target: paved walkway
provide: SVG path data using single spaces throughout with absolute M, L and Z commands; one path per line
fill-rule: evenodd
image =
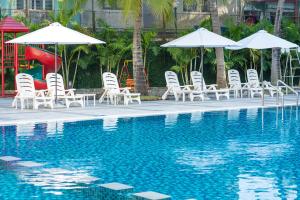
M 132 104 L 128 106 L 120 105 L 115 106 L 106 104 L 97 104 L 96 107 L 89 106 L 84 108 L 77 107 L 73 107 L 69 109 L 62 107 L 61 106 L 52 110 L 51 109 L 29 110 L 17 110 L 11 107 L 12 99 L 9 98 L 5 99 L 0 99 L 0 125 L 31 123 L 62 121 L 71 121 L 86 120 L 106 118 L 117 117 L 128 117 L 141 116 L 160 115 L 172 113 L 185 113 L 207 111 L 212 111 L 236 109 L 261 107 L 262 103 L 261 99 L 252 99 L 246 98 L 240 99 L 220 100 L 222 101 L 209 100 L 202 102 L 177 102 L 169 100 L 167 101 L 152 101 L 144 102 L 140 105 L 136 104 Z M 266 97 L 265 102 L 265 107 L 276 107 L 276 98 Z M 285 105 L 296 105 L 296 96 L 285 96 Z

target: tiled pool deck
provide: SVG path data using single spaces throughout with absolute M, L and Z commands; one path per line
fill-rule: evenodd
M 236 109 L 262 107 L 262 102 L 260 98 L 252 99 L 248 98 L 223 100 L 218 101 L 212 100 L 207 100 L 203 102 L 199 101 L 193 102 L 176 102 L 171 100 L 163 101 L 148 101 L 144 102 L 140 105 L 136 104 L 130 104 L 129 106 L 119 105 L 115 106 L 106 104 L 107 103 L 99 104 L 97 101 L 96 107 L 88 106 L 84 108 L 76 107 L 72 107 L 69 109 L 61 106 L 52 110 L 50 109 L 43 109 L 35 110 L 27 109 L 23 110 L 11 108 L 12 98 L 5 98 L 0 100 L 0 125 L 18 124 L 35 122 L 37 123 L 41 122 L 62 121 L 70 121 L 87 120 L 114 117 L 133 117 L 140 116 L 159 115 L 173 113 L 186 113 L 202 111 L 214 111 Z M 291 96 L 285 96 L 284 101 L 285 106 L 296 105 L 296 95 Z M 276 101 L 276 97 L 265 97 L 265 107 L 273 107 L 277 106 Z

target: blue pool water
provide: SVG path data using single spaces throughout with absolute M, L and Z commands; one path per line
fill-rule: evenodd
M 298 111 L 294 106 L 284 110 L 278 109 L 256 109 L 200 113 L 133 118 L 108 119 L 91 121 L 39 124 L 0 127 L 1 133 L 0 147 L 2 156 L 8 155 L 18 157 L 26 161 L 32 161 L 45 164 L 36 168 L 15 167 L 15 163 L 0 163 L 0 199 L 54 199 L 58 200 L 65 199 L 71 200 L 78 199 L 97 199 L 95 189 L 99 183 L 120 182 L 134 186 L 136 192 L 151 190 L 171 195 L 174 199 L 179 200 L 192 198 L 199 199 L 297 199 L 300 194 L 300 137 Z M 93 177 L 101 178 L 96 181 Z

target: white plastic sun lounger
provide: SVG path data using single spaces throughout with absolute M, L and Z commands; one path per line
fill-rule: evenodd
M 234 97 L 237 98 L 240 94 L 240 97 L 243 97 L 243 91 L 248 90 L 247 87 L 247 83 L 241 83 L 240 75 L 238 71 L 234 69 L 230 69 L 232 70 L 228 70 L 228 75 L 229 89 L 234 91 Z
M 203 91 L 204 94 L 212 93 L 215 94 L 217 100 L 221 99 L 220 98 L 220 97 L 224 97 L 228 99 L 229 99 L 229 89 L 225 88 L 219 89 L 216 88 L 217 84 L 207 85 L 206 84 L 201 72 L 197 71 L 192 71 L 191 73 L 191 77 L 193 84 L 194 89 L 197 91 Z
M 182 97 L 182 100 L 185 101 L 185 95 L 189 95 L 190 100 L 192 101 L 196 98 L 198 98 L 202 100 L 203 101 L 204 100 L 204 96 L 202 91 L 200 91 L 192 90 L 190 86 L 188 85 L 184 86 L 180 86 L 180 84 L 176 73 L 171 71 L 167 71 L 165 72 L 165 76 L 167 91 L 162 95 L 162 99 L 165 100 L 169 95 L 174 96 L 176 102 L 177 101 Z
M 48 73 L 46 76 L 46 80 L 48 89 L 51 97 L 55 99 L 56 95 L 56 91 L 57 93 L 57 99 L 65 101 L 66 107 L 69 108 L 71 104 L 77 104 L 81 106 L 82 107 L 84 107 L 84 103 L 83 96 L 81 95 L 75 95 L 75 89 L 70 89 L 66 90 L 64 86 L 64 84 L 63 77 L 59 74 L 57 74 L 57 83 L 56 80 L 56 74 L 54 73 Z
M 248 69 L 247 72 L 247 78 L 248 82 L 247 83 L 247 87 L 250 92 L 251 99 L 252 98 L 256 97 L 254 96 L 256 95 L 262 97 L 263 93 L 262 95 L 262 88 L 258 79 L 258 75 L 256 70 L 252 69 Z
M 104 88 L 104 92 L 99 100 L 99 101 L 101 104 L 106 96 L 110 101 L 112 104 L 116 105 L 119 101 L 120 97 L 124 99 L 124 104 L 127 105 L 130 103 L 133 103 L 133 101 L 137 101 L 140 105 L 141 104 L 140 95 L 140 93 L 131 93 L 129 90 L 129 88 L 120 88 L 119 85 L 117 78 L 115 74 L 109 72 L 105 72 L 102 76 L 103 78 Z
M 25 104 L 25 100 L 28 108 L 29 106 L 29 101 L 32 101 L 33 109 L 37 109 L 42 105 L 46 107 L 47 106 L 51 108 L 53 108 L 53 98 L 47 96 L 47 91 L 45 90 L 35 90 L 35 88 L 33 78 L 30 74 L 21 73 L 16 76 L 17 93 L 12 104 L 12 106 L 18 108 L 18 101 L 22 102 L 21 103 L 21 109 L 23 109 L 26 107 Z
M 247 72 L 248 86 L 247 86 L 250 91 L 251 96 L 252 98 L 257 94 L 261 96 L 263 95 L 262 86 L 260 82 L 259 83 L 259 79 L 257 71 L 254 69 L 248 69 Z M 280 95 L 281 93 L 281 92 L 277 90 L 277 88 L 273 86 L 270 82 L 264 81 L 264 89 L 268 91 L 271 97 L 273 97 L 278 91 Z

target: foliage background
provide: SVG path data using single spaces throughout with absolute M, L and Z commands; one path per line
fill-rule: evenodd
M 74 82 L 74 88 L 98 88 L 102 87 L 101 74 L 106 71 L 111 71 L 119 75 L 125 60 L 132 60 L 131 50 L 132 46 L 132 30 L 127 30 L 119 31 L 112 28 L 100 20 L 98 22 L 101 28 L 95 32 L 80 26 L 73 19 L 75 13 L 69 13 L 68 16 L 62 14 L 52 18 L 51 20 L 38 24 L 32 24 L 25 17 L 17 16 L 16 19 L 25 23 L 32 31 L 47 25 L 53 21 L 63 21 L 63 24 L 102 40 L 106 41 L 107 45 L 87 46 L 70 46 L 60 48 L 60 55 L 66 56 L 66 61 L 64 65 L 70 64 L 68 81 Z M 142 40 L 145 57 L 145 64 L 148 73 L 149 85 L 153 87 L 165 86 L 164 73 L 167 70 L 173 70 L 177 72 L 182 82 L 186 83 L 189 81 L 190 59 L 200 54 L 198 49 L 190 49 L 162 48 L 159 46 L 165 42 L 161 36 L 157 34 L 158 30 L 148 30 L 143 32 Z M 244 50 L 235 51 L 225 50 L 225 59 L 226 69 L 238 69 L 242 77 L 242 81 L 245 81 L 246 68 L 254 68 L 260 71 L 260 66 L 259 61 L 260 55 L 259 51 L 255 50 L 244 49 Z M 272 33 L 273 27 L 270 21 L 264 20 L 252 25 L 244 23 L 236 24 L 232 18 L 228 17 L 225 21 L 222 30 L 222 35 L 237 41 L 261 29 L 264 29 Z M 205 49 L 204 56 L 204 76 L 207 83 L 215 83 L 216 79 L 216 61 L 214 49 Z M 288 40 L 299 44 L 300 40 L 300 27 L 291 20 L 284 18 L 282 22 L 282 37 Z M 264 69 L 264 77 L 270 78 L 271 50 L 266 50 L 264 53 L 265 62 Z M 208 18 L 199 22 L 199 27 L 204 27 L 211 30 L 211 20 Z M 181 36 L 196 29 L 191 29 L 187 30 L 181 30 L 177 35 Z M 285 63 L 286 55 L 281 56 L 282 69 Z M 47 46 L 48 50 L 53 51 L 52 46 Z M 9 87 L 13 86 L 13 80 L 9 79 L 11 83 Z M 79 51 L 81 56 L 77 59 Z M 75 70 L 77 65 L 78 67 L 77 71 Z M 129 65 L 129 68 L 133 67 Z

